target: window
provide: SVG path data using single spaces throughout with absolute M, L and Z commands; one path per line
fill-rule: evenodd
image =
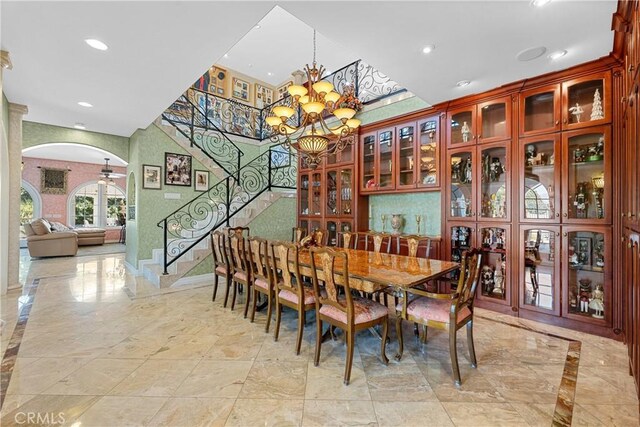
M 551 201 L 551 197 L 548 190 L 543 185 L 536 181 L 526 180 L 525 185 L 525 200 L 526 218 L 538 218 L 547 219 L 552 218 Z
M 123 191 L 114 185 L 109 185 L 94 183 L 90 183 L 80 187 L 71 194 L 69 201 L 69 223 L 77 227 L 89 226 L 102 227 L 113 227 L 123 225 L 126 208 L 125 195 Z

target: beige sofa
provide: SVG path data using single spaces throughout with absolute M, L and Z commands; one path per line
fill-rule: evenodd
M 105 240 L 106 230 L 101 228 L 83 228 L 71 229 L 62 224 L 54 222 L 53 223 L 41 218 L 24 225 L 25 233 L 27 237 L 27 246 L 32 257 L 71 256 L 77 254 L 77 246 L 94 245 L 103 245 Z

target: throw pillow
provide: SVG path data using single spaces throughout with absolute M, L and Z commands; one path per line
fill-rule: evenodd
M 41 218 L 39 219 L 34 220 L 36 221 L 31 222 L 31 226 L 36 235 L 43 235 L 51 233 L 51 229 L 48 222 Z
M 52 231 L 60 232 L 63 231 L 68 231 L 71 229 L 59 222 L 53 222 L 52 221 L 51 226 Z

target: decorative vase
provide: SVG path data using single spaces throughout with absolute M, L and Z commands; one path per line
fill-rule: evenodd
M 403 220 L 402 215 L 404 214 L 392 214 L 392 216 L 391 225 L 393 230 L 392 234 L 396 235 L 400 234 L 403 223 Z

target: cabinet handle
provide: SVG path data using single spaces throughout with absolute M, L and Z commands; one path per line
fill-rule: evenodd
M 560 236 L 560 232 L 556 232 L 556 236 Z
M 630 64 L 628 68 L 628 72 L 631 73 L 634 71 L 634 67 L 633 64 Z
M 566 237 L 568 234 L 567 232 L 564 232 L 563 235 L 564 236 Z
M 560 213 L 558 212 L 554 215 L 557 217 L 561 216 L 560 215 Z
M 564 119 L 563 120 L 563 124 L 567 124 L 568 122 L 566 118 Z
M 621 238 L 621 242 L 624 242 L 625 241 L 625 237 L 623 235 Z
M 482 137 L 481 134 L 477 135 L 478 140 L 479 139 L 483 138 Z
M 560 124 L 560 121 L 558 120 L 556 120 L 555 123 L 556 126 Z
M 627 215 L 629 217 L 634 217 L 635 215 L 634 213 L 630 212 L 628 212 Z
M 563 213 L 563 217 L 566 218 L 568 217 L 568 215 L 565 211 L 565 213 Z
M 633 246 L 631 241 L 629 241 L 627 245 L 628 248 L 632 248 L 632 246 Z

